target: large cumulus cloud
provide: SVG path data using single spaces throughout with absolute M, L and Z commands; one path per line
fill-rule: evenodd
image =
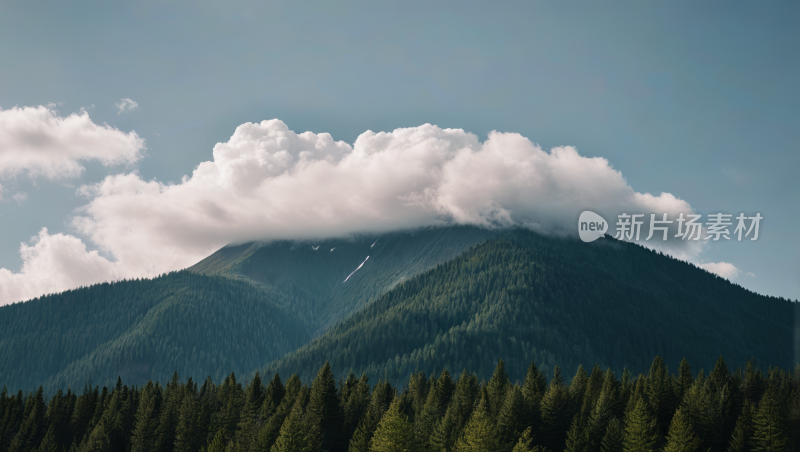
M 88 203 L 72 218 L 72 227 L 109 260 L 95 251 L 88 251 L 76 237 L 40 233 L 33 245 L 23 245 L 25 265 L 20 273 L 0 270 L 0 287 L 12 286 L 18 289 L 0 291 L 3 302 L 111 278 L 148 276 L 189 266 L 227 243 L 262 238 L 299 239 L 338 236 L 356 232 L 377 232 L 452 222 L 488 226 L 523 225 L 546 233 L 574 235 L 578 213 L 588 206 L 613 221 L 617 212 L 691 212 L 691 205 L 667 193 L 655 195 L 635 192 L 605 158 L 584 158 L 573 147 L 557 147 L 548 152 L 520 134 L 492 132 L 485 142 L 460 129 L 442 129 L 431 124 L 379 133 L 368 131 L 359 136 L 353 145 L 335 140 L 327 133 L 294 133 L 279 119 L 240 125 L 229 140 L 213 147 L 213 160 L 200 163 L 193 173 L 174 185 L 145 179 L 135 172 L 110 176 L 99 183 L 80 188 Z M 62 262 L 66 259 L 93 271 L 67 275 L 46 287 L 32 276 L 48 260 Z M 675 244 L 672 253 L 691 257 L 699 253 L 699 245 Z M 51 240 L 61 245 L 49 247 Z

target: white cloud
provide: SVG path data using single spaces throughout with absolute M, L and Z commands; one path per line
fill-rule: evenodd
M 733 264 L 725 262 L 720 262 L 716 263 L 712 262 L 708 262 L 710 263 L 705 263 L 698 265 L 702 268 L 710 272 L 718 275 L 724 278 L 729 280 L 733 280 L 737 278 L 741 272 L 740 270 L 736 268 Z M 751 275 L 756 276 L 751 273 L 746 274 Z
M 97 160 L 106 165 L 135 162 L 142 156 L 142 152 L 145 148 L 143 139 L 134 132 L 125 133 L 106 124 L 100 125 L 93 123 L 87 112 L 61 117 L 56 110 L 42 106 L 37 107 L 16 107 L 5 110 L 0 109 L 0 178 L 27 175 L 32 178 L 41 176 L 52 180 L 79 176 L 84 169 L 80 161 Z
M 610 216 L 622 212 L 691 212 L 689 204 L 665 192 L 657 196 L 635 192 L 605 158 L 584 158 L 572 147 L 557 147 L 548 152 L 518 134 L 492 132 L 483 144 L 472 133 L 428 125 L 382 133 L 364 132 L 353 145 L 333 140 L 330 134 L 294 133 L 279 119 L 240 125 L 227 143 L 218 143 L 213 150 L 213 160 L 204 162 L 178 184 L 166 184 L 131 173 L 106 177 L 102 182 L 78 190 L 89 199 L 70 224 L 95 247 L 113 258 L 113 262 L 85 249 L 79 239 L 71 236 L 41 234 L 33 246 L 23 245 L 25 265 L 20 273 L 5 273 L 8 282 L 24 288 L 2 296 L 1 303 L 114 277 L 150 276 L 191 265 L 227 243 L 259 238 L 312 238 L 338 236 L 354 232 L 377 232 L 451 222 L 486 226 L 520 224 L 546 233 L 575 234 L 577 215 L 587 207 Z M 56 262 L 69 262 L 72 273 L 59 275 L 42 287 L 40 268 L 60 268 Z M 676 246 L 673 253 L 696 257 L 699 247 Z M 97 274 L 76 271 L 82 264 L 97 270 Z M 67 249 L 78 254 L 71 256 L 61 253 Z M 51 242 L 64 245 L 43 246 Z
M 88 251 L 81 240 L 72 236 L 60 234 L 50 235 L 46 228 L 42 228 L 38 235 L 32 238 L 30 245 L 22 243 L 20 247 L 20 254 L 23 260 L 23 265 L 19 273 L 14 273 L 4 268 L 0 268 L 0 302 L 5 303 L 26 299 L 43 294 L 57 292 L 83 285 L 87 285 L 101 281 L 118 279 L 114 272 L 116 265 L 101 257 L 97 251 Z
M 745 276 L 753 278 L 756 278 L 756 275 L 752 272 L 747 272 Z
M 17 192 L 13 195 L 11 197 L 12 200 L 16 201 L 18 205 L 20 205 L 25 201 L 27 200 L 27 193 L 20 191 L 18 192 Z
M 138 103 L 129 98 L 124 98 L 114 105 L 118 108 L 118 115 L 126 111 L 131 111 L 138 108 Z

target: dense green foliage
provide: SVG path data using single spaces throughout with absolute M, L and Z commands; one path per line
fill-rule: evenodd
M 398 385 L 419 370 L 437 376 L 444 368 L 455 374 L 470 368 L 479 380 L 491 378 L 495 359 L 506 359 L 511 382 L 524 380 L 529 361 L 550 375 L 557 361 L 569 368 L 596 362 L 619 373 L 624 368 L 645 372 L 649 356 L 660 355 L 672 367 L 683 357 L 707 367 L 721 354 L 741 363 L 753 357 L 756 365 L 792 366 L 796 360 L 791 346 L 798 310 L 795 303 L 782 299 L 760 296 L 694 266 L 637 246 L 608 238 L 589 244 L 539 235 L 527 230 L 488 231 L 470 227 L 445 227 L 320 242 L 314 249 L 309 242 L 275 242 L 226 247 L 189 270 L 149 280 L 121 281 L 74 290 L 0 308 L 0 381 L 29 390 L 42 385 L 48 398 L 58 389 L 79 388 L 86 382 L 108 386 L 120 376 L 131 385 L 166 379 L 174 372 L 220 379 L 234 371 L 251 379 L 259 367 L 265 375 L 297 373 L 302 382 L 310 382 L 327 359 L 339 373 L 329 378 L 335 382 L 349 371 Z M 471 420 L 451 413 L 444 430 L 434 431 L 428 422 L 426 435 L 453 447 L 449 433 Z M 366 422 L 347 421 L 348 431 L 367 441 L 378 427 L 378 416 Z M 541 393 L 547 409 L 558 411 L 566 401 L 563 391 Z M 572 426 L 554 420 L 545 434 L 555 437 L 568 433 Z M 435 402 L 426 416 L 444 416 L 444 398 Z M 659 407 L 655 422 L 663 429 L 671 407 Z M 684 370 L 679 369 L 682 394 L 692 389 Z M 496 399 L 486 408 L 496 417 L 504 407 Z M 344 280 L 369 254 L 370 260 L 345 283 Z M 586 412 L 581 423 L 606 414 Z M 333 440 L 324 428 L 320 433 L 323 444 Z M 490 387 L 489 392 L 503 391 L 505 387 Z
M 406 380 L 415 370 L 437 375 L 444 368 L 456 373 L 465 368 L 474 370 L 480 378 L 490 378 L 495 358 L 502 358 L 510 364 L 507 370 L 514 381 L 524 378 L 526 370 L 523 363 L 532 361 L 549 374 L 557 361 L 571 367 L 596 362 L 620 372 L 624 366 L 638 372 L 646 370 L 648 357 L 658 355 L 675 367 L 683 356 L 708 367 L 721 353 L 741 363 L 753 357 L 758 365 L 793 366 L 793 342 L 796 302 L 755 294 L 686 262 L 680 261 L 634 244 L 619 242 L 609 238 L 588 244 L 572 240 L 547 238 L 526 230 L 514 230 L 476 246 L 458 257 L 399 285 L 302 348 L 275 361 L 261 371 L 266 374 L 298 372 L 303 381 L 309 381 L 323 361 L 329 360 L 334 368 L 398 382 Z
M 375 235 L 356 236 L 346 239 L 333 239 L 314 241 L 289 241 L 257 242 L 225 247 L 188 269 L 205 274 L 225 276 L 254 283 L 274 298 L 291 302 L 294 310 L 301 313 L 317 333 L 322 333 L 338 321 L 344 319 L 370 301 L 392 289 L 396 284 L 419 274 L 439 264 L 453 259 L 474 245 L 495 236 L 500 232 L 469 226 L 453 226 L 444 228 L 437 227 Z M 349 274 L 363 262 L 368 255 L 370 260 L 344 284 Z
M 296 374 L 284 382 L 277 373 L 269 382 L 262 381 L 259 374 L 244 384 L 231 374 L 218 386 L 209 377 L 200 386 L 191 379 L 182 383 L 176 373 L 165 386 L 149 382 L 141 388 L 124 386 L 120 379 L 111 389 L 85 386 L 81 394 L 59 391 L 47 401 L 41 388 L 36 392 L 9 394 L 5 389 L 0 396 L 0 452 L 48 452 L 52 451 L 95 452 L 125 451 L 136 452 L 523 452 L 612 452 L 795 451 L 800 445 L 800 365 L 791 374 L 774 367 L 765 375 L 751 363 L 731 373 L 721 356 L 707 376 L 701 369 L 695 377 L 684 359 L 677 374 L 671 374 L 658 356 L 646 373 L 633 378 L 627 369 L 619 379 L 613 371 L 595 366 L 590 373 L 580 366 L 568 385 L 562 379 L 558 365 L 550 382 L 532 362 L 521 384 L 512 384 L 500 360 L 488 382 L 478 382 L 476 375 L 464 371 L 455 382 L 446 370 L 429 378 L 421 371 L 413 374 L 400 390 L 381 380 L 371 388 L 368 377 L 351 374 L 335 383 L 331 367 L 326 362 L 309 385 L 303 385 Z
M 232 371 L 247 373 L 307 342 L 337 319 L 346 317 L 366 301 L 391 289 L 395 284 L 463 252 L 471 246 L 496 233 L 472 227 L 452 227 L 321 242 L 315 252 L 309 244 L 291 242 L 255 243 L 226 247 L 186 271 L 156 278 L 100 284 L 0 307 L 0 380 L 16 387 L 33 388 L 42 384 L 49 395 L 58 389 L 77 388 L 88 380 L 98 384 L 112 384 L 119 375 L 134 384 L 169 377 L 174 371 L 194 375 L 210 375 L 218 380 Z M 370 264 L 342 285 L 342 281 L 367 255 L 371 255 Z
M 87 381 L 106 386 L 121 376 L 133 384 L 142 384 L 150 380 L 166 380 L 176 370 L 184 374 L 207 375 L 220 379 L 232 371 L 248 372 L 308 341 L 311 335 L 307 322 L 284 306 L 292 306 L 287 301 L 274 302 L 250 284 L 225 278 L 200 275 L 185 271 L 172 273 L 150 280 L 135 280 L 101 284 L 46 296 L 26 302 L 0 307 L 0 379 L 12 387 L 31 389 L 42 384 L 50 395 L 58 389 L 79 388 Z

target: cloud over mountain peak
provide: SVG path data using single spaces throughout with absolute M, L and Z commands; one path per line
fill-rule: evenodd
M 625 210 L 646 213 L 692 211 L 688 203 L 665 192 L 657 196 L 634 191 L 606 159 L 582 157 L 575 148 L 567 146 L 545 150 L 520 134 L 492 132 L 484 143 L 477 136 L 460 129 L 443 129 L 431 124 L 385 132 L 365 131 L 351 145 L 323 133 L 295 133 L 279 119 L 239 125 L 229 140 L 213 147 L 213 160 L 200 163 L 192 174 L 174 185 L 145 179 L 135 172 L 113 175 L 79 190 L 90 200 L 70 221 L 77 232 L 87 237 L 90 245 L 109 256 L 97 278 L 149 276 L 191 265 L 227 243 L 263 238 L 304 239 L 339 236 L 360 232 L 379 232 L 447 223 L 470 224 L 487 227 L 521 225 L 546 233 L 564 234 L 573 231 L 578 213 L 586 207 L 613 213 Z M 29 260 L 43 266 L 48 259 L 70 259 L 62 254 L 50 256 L 51 249 L 72 249 L 75 266 L 105 258 L 81 247 L 46 247 L 43 243 L 68 236 L 40 234 L 34 247 L 23 244 L 26 264 L 20 273 L 0 271 L 0 301 L 9 302 L 88 282 L 83 278 L 63 277 L 58 287 L 40 287 Z

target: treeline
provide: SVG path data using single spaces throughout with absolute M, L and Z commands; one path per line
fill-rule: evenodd
M 180 381 L 177 372 L 166 386 L 149 382 L 141 388 L 124 386 L 120 380 L 111 389 L 85 386 L 81 395 L 59 391 L 46 402 L 42 388 L 35 392 L 0 395 L 0 452 L 104 452 L 108 451 L 143 452 L 268 452 L 336 451 L 365 452 L 402 451 L 441 452 L 536 452 L 757 451 L 797 451 L 800 428 L 800 365 L 791 373 L 772 367 L 765 375 L 751 363 L 730 373 L 721 356 L 708 376 L 701 369 L 695 376 L 685 359 L 674 374 L 670 373 L 660 356 L 655 359 L 647 373 L 633 377 L 628 370 L 618 377 L 614 371 L 596 366 L 589 373 L 581 366 L 567 384 L 556 364 L 550 381 L 532 362 L 523 381 L 511 382 L 501 360 L 488 381 L 479 381 L 477 375 L 463 371 L 457 378 L 445 370 L 435 377 L 416 371 L 400 389 L 381 379 L 372 387 L 367 376 L 348 375 L 337 383 L 327 362 L 308 386 L 295 374 L 284 382 L 278 374 L 264 385 L 258 374 L 244 385 L 231 374 L 218 386 L 209 377 L 201 384 Z

